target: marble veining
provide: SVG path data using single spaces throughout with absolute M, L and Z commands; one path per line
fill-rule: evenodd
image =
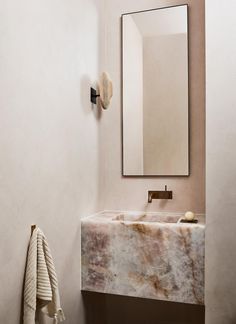
M 178 223 L 182 214 L 166 213 L 134 213 L 108 212 L 107 211 L 82 219 L 82 290 L 86 290 L 99 292 L 170 301 L 197 304 L 204 304 L 204 246 L 205 226 L 203 217 L 199 217 L 200 222 L 196 224 Z

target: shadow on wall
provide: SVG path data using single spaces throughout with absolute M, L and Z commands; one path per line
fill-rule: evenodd
M 82 293 L 85 310 L 86 324 L 205 324 L 205 306 L 186 304 L 168 302 L 131 297 L 111 295 L 102 294 L 90 292 L 84 292 Z

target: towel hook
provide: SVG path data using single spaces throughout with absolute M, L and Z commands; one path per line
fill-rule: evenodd
M 33 233 L 33 232 L 35 229 L 36 228 L 36 224 L 32 224 L 34 225 L 31 225 L 31 237 Z

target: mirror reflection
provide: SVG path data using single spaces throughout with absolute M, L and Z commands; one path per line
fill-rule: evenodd
M 189 140 L 188 107 L 188 42 L 187 5 L 177 6 L 127 14 L 122 15 L 122 39 L 123 105 L 123 176 L 189 176 Z

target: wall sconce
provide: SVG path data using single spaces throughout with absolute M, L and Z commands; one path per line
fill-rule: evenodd
M 90 99 L 93 104 L 97 104 L 97 100 L 98 96 L 100 98 L 100 102 L 103 109 L 107 109 L 109 107 L 113 93 L 113 87 L 112 82 L 108 74 L 109 73 L 103 72 L 101 76 L 100 80 L 98 84 L 98 92 L 93 88 L 91 86 L 90 95 Z

